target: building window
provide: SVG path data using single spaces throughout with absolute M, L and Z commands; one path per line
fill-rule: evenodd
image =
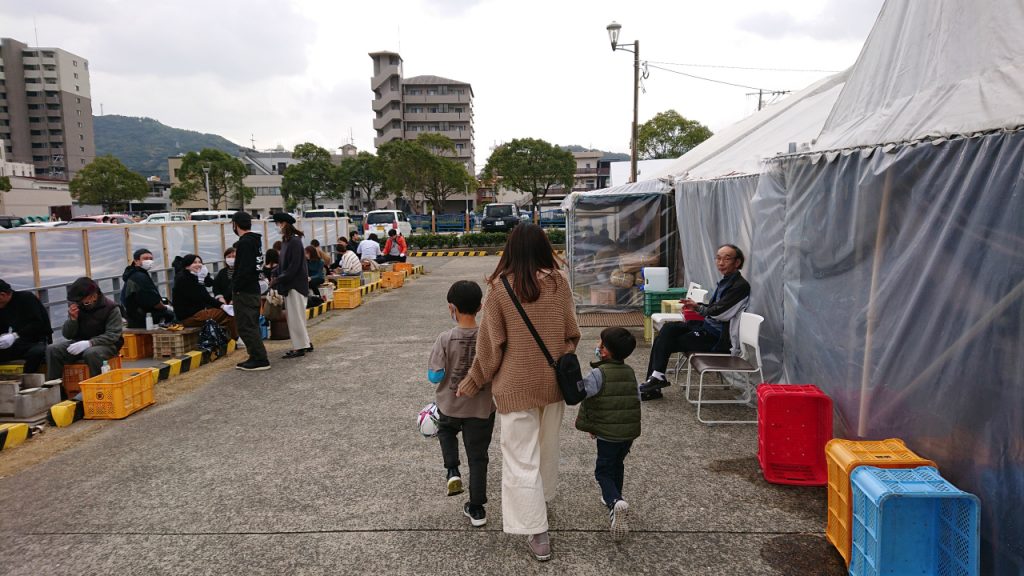
M 73 75 L 74 79 L 78 79 L 79 77 L 77 72 L 73 73 Z
M 80 146 L 80 150 L 83 154 L 85 152 L 85 148 L 84 146 Z
M 78 121 L 80 122 L 77 122 L 77 127 L 82 128 L 82 122 Z
M 79 85 L 75 85 L 75 88 L 76 92 L 80 91 L 80 89 Z
M 76 97 L 77 103 L 79 104 L 81 103 L 81 99 L 80 97 Z
M 73 66 L 76 67 L 78 66 L 78 64 L 77 60 L 73 60 Z M 76 79 L 77 77 L 77 72 L 75 75 Z
M 83 140 L 84 142 L 84 135 L 82 134 L 79 135 L 80 140 Z
M 81 116 L 82 114 L 81 115 L 81 111 L 79 108 L 77 111 L 76 109 L 77 116 Z

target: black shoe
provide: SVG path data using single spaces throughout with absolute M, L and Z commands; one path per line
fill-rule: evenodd
M 652 375 L 645 382 L 641 384 L 640 388 L 641 392 L 657 391 L 663 388 L 670 386 L 669 382 L 662 378 L 656 377 Z
M 447 469 L 447 496 L 452 496 L 460 494 L 464 492 L 464 489 L 460 473 L 458 467 Z
M 299 350 L 292 350 L 286 353 L 282 358 L 285 359 L 289 359 L 301 357 L 305 356 L 305 349 L 301 349 Z
M 480 505 L 474 506 L 468 502 L 464 504 L 464 515 L 471 519 L 470 520 L 473 527 L 480 527 L 486 525 L 487 521 L 486 512 L 484 506 Z
M 310 341 L 310 346 L 303 350 L 307 353 L 311 353 L 314 351 L 314 347 Z
M 270 369 L 270 364 L 268 360 L 259 361 L 251 359 L 236 365 L 236 369 L 247 371 L 262 371 Z
M 663 394 L 658 390 L 650 390 L 652 391 L 641 392 L 641 401 L 647 401 L 654 400 L 663 398 Z

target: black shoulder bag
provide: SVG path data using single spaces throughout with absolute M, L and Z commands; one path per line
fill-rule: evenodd
M 560 391 L 567 405 L 577 405 L 586 397 L 585 392 L 578 389 L 578 382 L 583 379 L 579 362 L 575 353 L 568 353 L 555 360 L 544 344 L 540 336 L 531 322 L 505 276 L 501 276 L 502 283 L 525 323 L 550 365 L 554 370 Z

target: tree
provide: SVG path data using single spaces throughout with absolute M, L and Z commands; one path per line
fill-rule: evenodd
M 430 172 L 435 169 L 434 157 L 427 148 L 413 141 L 393 140 L 378 147 L 378 154 L 382 161 L 384 177 L 385 188 L 394 194 L 396 201 L 406 195 L 416 211 L 421 211 L 422 199 L 426 191 L 430 176 Z
M 282 195 L 287 199 L 294 199 L 299 206 L 308 199 L 311 208 L 317 208 L 316 198 L 336 198 L 339 194 L 337 172 L 330 160 L 330 153 L 325 149 L 309 142 L 296 146 L 292 154 L 293 158 L 302 160 L 301 162 L 290 166 L 285 170 L 281 190 Z
M 477 187 L 475 179 L 468 172 L 463 164 L 452 159 L 434 156 L 430 170 L 427 174 L 424 198 L 436 212 L 443 212 L 446 201 L 452 196 L 461 192 L 467 192 L 471 188 L 475 191 Z
M 482 173 L 485 180 L 500 180 L 500 186 L 530 194 L 533 211 L 536 218 L 538 201 L 545 197 L 552 187 L 561 187 L 571 191 L 577 164 L 572 153 L 552 145 L 541 139 L 526 138 L 513 140 L 496 148 L 489 158 Z
M 454 141 L 448 137 L 438 133 L 425 132 L 418 135 L 415 142 L 425 148 L 436 156 L 443 156 L 447 153 L 454 154 L 456 150 Z
M 0 191 L 6 192 L 11 190 L 12 186 L 10 180 L 8 176 L 0 176 Z
M 229 201 L 233 200 L 239 202 L 243 205 L 254 197 L 254 192 L 242 184 L 247 170 L 241 160 L 225 152 L 205 147 L 199 152 L 189 152 L 183 158 L 181 167 L 178 172 L 179 183 L 170 190 L 170 198 L 175 205 L 179 205 L 188 200 L 196 200 L 206 189 L 207 173 L 203 169 L 208 169 L 210 205 L 212 209 L 220 209 L 223 201 L 223 209 L 227 209 Z
M 98 204 L 103 206 L 105 212 L 111 212 L 115 206 L 125 205 L 131 201 L 142 201 L 148 193 L 148 186 L 144 177 L 130 170 L 116 158 L 111 155 L 99 156 L 78 172 L 69 184 L 70 193 L 73 199 L 82 204 Z
M 336 176 L 339 188 L 353 190 L 359 194 L 360 203 L 366 210 L 373 210 L 373 200 L 386 198 L 387 193 L 384 186 L 385 176 L 383 162 L 379 157 L 363 150 L 355 156 L 346 157 L 336 169 Z
M 637 147 L 639 159 L 653 159 L 678 158 L 700 143 L 712 136 L 710 129 L 696 121 L 687 119 L 674 110 L 670 110 L 656 114 L 653 118 L 639 126 Z

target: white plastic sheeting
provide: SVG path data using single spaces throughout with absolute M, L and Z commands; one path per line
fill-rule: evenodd
M 1012 131 L 932 143 L 905 144 L 884 152 L 881 147 L 840 155 L 802 155 L 771 162 L 759 180 L 749 213 L 735 213 L 735 219 L 752 218 L 753 242 L 748 277 L 752 286 L 751 310 L 765 317 L 760 338 L 769 381 L 817 384 L 834 399 L 838 436 L 863 439 L 902 438 L 918 454 L 936 461 L 943 476 L 982 499 L 983 574 L 1020 574 L 1024 563 L 1024 393 L 1024 181 L 1024 132 Z M 684 230 L 683 245 L 693 241 Z
M 909 141 L 932 137 L 964 134 L 1024 124 L 1024 42 L 1019 41 L 1024 27 L 1024 3 L 1019 0 L 927 0 L 889 0 L 883 7 L 850 77 L 818 140 L 817 149 L 831 149 Z
M 708 179 L 761 172 L 763 161 L 788 152 L 790 143 L 796 144 L 798 150 L 807 149 L 820 132 L 850 72 L 846 71 L 822 79 L 802 90 L 776 103 L 771 104 L 748 117 L 721 130 L 664 168 L 658 176 L 688 179 Z

